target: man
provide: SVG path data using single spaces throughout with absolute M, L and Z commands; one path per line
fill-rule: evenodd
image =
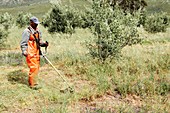
M 40 56 L 41 52 L 40 50 L 40 46 L 46 47 L 48 46 L 48 42 L 44 43 L 41 39 L 42 37 L 41 33 L 37 27 L 40 22 L 39 22 L 38 18 L 34 17 L 31 17 L 30 20 L 30 26 L 23 31 L 22 38 L 20 45 L 21 46 L 22 54 L 26 57 L 26 61 L 28 66 L 30 69 L 29 74 L 29 78 L 28 80 L 30 88 L 37 89 L 39 88 L 37 81 L 39 68 L 40 66 Z

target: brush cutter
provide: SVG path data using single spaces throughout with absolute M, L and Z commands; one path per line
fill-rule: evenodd
M 47 51 L 47 47 L 45 47 L 45 55 L 43 52 L 42 55 L 45 59 L 54 69 L 63 80 L 66 84 L 66 85 L 69 87 L 63 90 L 60 90 L 60 92 L 65 93 L 63 92 L 70 91 L 70 93 L 73 93 L 74 91 L 74 89 L 70 86 L 68 82 L 64 77 L 59 71 L 59 69 L 58 71 L 55 67 L 46 56 Z

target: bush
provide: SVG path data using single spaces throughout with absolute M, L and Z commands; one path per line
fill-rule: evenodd
M 145 21 L 144 28 L 146 31 L 153 33 L 161 32 L 165 32 L 169 24 L 169 18 L 166 13 L 154 13 L 156 14 L 152 14 L 148 16 L 147 17 Z
M 94 20 L 92 14 L 93 16 L 93 12 L 91 10 L 87 10 L 81 14 L 82 21 L 81 26 L 83 28 L 89 28 L 93 26 L 94 26 Z
M 0 21 L 1 27 L 2 27 L 6 30 L 8 30 L 13 24 L 13 19 L 12 15 L 9 14 L 9 13 L 5 13 L 0 16 Z
M 13 19 L 11 15 L 7 13 L 5 13 L 1 15 L 0 18 L 0 49 L 4 48 L 6 39 L 8 35 L 8 30 L 13 24 Z
M 0 29 L 0 49 L 2 49 L 5 44 L 6 39 L 7 35 L 7 32 L 2 29 Z
M 27 25 L 29 25 L 30 21 L 30 16 L 31 18 L 32 14 L 28 13 L 21 12 L 17 15 L 16 24 L 19 28 L 22 28 L 26 26 Z
M 75 32 L 75 28 L 77 27 L 81 27 L 81 22 L 82 24 L 81 20 L 82 20 L 80 15 L 78 11 L 74 9 L 73 9 L 70 7 L 63 7 L 56 5 L 46 14 L 46 15 L 43 20 L 43 26 L 48 28 L 49 33 L 56 33 L 54 32 L 63 33 L 69 33 L 71 34 Z
M 141 40 L 138 38 L 137 27 L 139 19 L 129 13 L 127 13 L 125 14 L 123 10 L 121 8 L 117 7 L 116 6 L 114 10 L 107 4 L 100 6 L 100 4 L 98 1 L 94 1 L 93 4 L 93 9 L 92 14 L 94 25 L 92 28 L 92 31 L 94 35 L 94 42 L 91 43 L 86 46 L 90 49 L 89 50 L 91 55 L 100 59 L 103 61 L 108 58 L 112 58 L 120 56 L 120 55 L 122 48 L 128 45 L 132 45 L 140 42 Z

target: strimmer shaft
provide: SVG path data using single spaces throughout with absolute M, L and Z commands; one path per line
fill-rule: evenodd
M 71 87 L 68 83 L 67 81 L 60 73 L 55 67 L 44 54 L 43 56 L 54 69 L 59 75 L 66 83 L 69 87 Z

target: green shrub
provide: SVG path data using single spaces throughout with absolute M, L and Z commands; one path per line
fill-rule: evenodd
M 13 24 L 13 20 L 12 16 L 8 13 L 5 13 L 1 15 L 0 18 L 0 49 L 4 48 L 7 36 L 8 36 L 8 30 Z
M 0 30 L 0 49 L 4 48 L 5 43 L 7 36 L 7 32 L 5 30 L 1 29 Z
M 19 28 L 22 28 L 26 26 L 27 25 L 29 25 L 30 21 L 30 16 L 31 18 L 32 14 L 28 13 L 21 12 L 17 15 L 16 24 Z
M 2 27 L 6 30 L 8 30 L 13 24 L 13 19 L 12 15 L 9 14 L 9 13 L 5 13 L 0 16 L 0 21 L 1 27 Z
M 144 25 L 144 29 L 149 32 L 154 33 L 161 32 L 165 32 L 169 24 L 169 18 L 166 13 L 154 13 L 156 14 L 152 14 L 148 16 L 147 17 Z
M 96 57 L 102 60 L 104 60 L 108 58 L 111 58 L 119 56 L 121 52 L 122 48 L 123 48 L 128 45 L 131 45 L 139 43 L 141 41 L 138 37 L 137 27 L 139 19 L 129 13 L 126 13 L 126 15 L 122 9 L 116 6 L 114 10 L 107 4 L 100 6 L 100 4 L 97 0 L 93 2 L 93 6 L 92 7 L 93 11 L 92 15 L 94 26 L 92 26 L 92 32 L 94 35 L 94 42 L 92 42 L 86 46 L 89 48 L 90 54 L 94 57 Z
M 43 20 L 43 26 L 48 28 L 49 33 L 56 33 L 54 32 L 63 33 L 70 33 L 70 34 L 74 33 L 76 27 L 81 27 L 81 22 L 82 24 L 81 20 L 82 20 L 80 15 L 78 11 L 74 9 L 73 9 L 70 7 L 63 6 L 63 7 L 56 5 L 46 14 L 46 15 Z
M 94 21 L 93 16 L 92 18 L 93 12 L 92 11 L 87 9 L 86 11 L 81 14 L 82 21 L 81 25 L 82 23 L 81 27 L 84 28 L 91 28 L 89 27 L 94 26 Z

